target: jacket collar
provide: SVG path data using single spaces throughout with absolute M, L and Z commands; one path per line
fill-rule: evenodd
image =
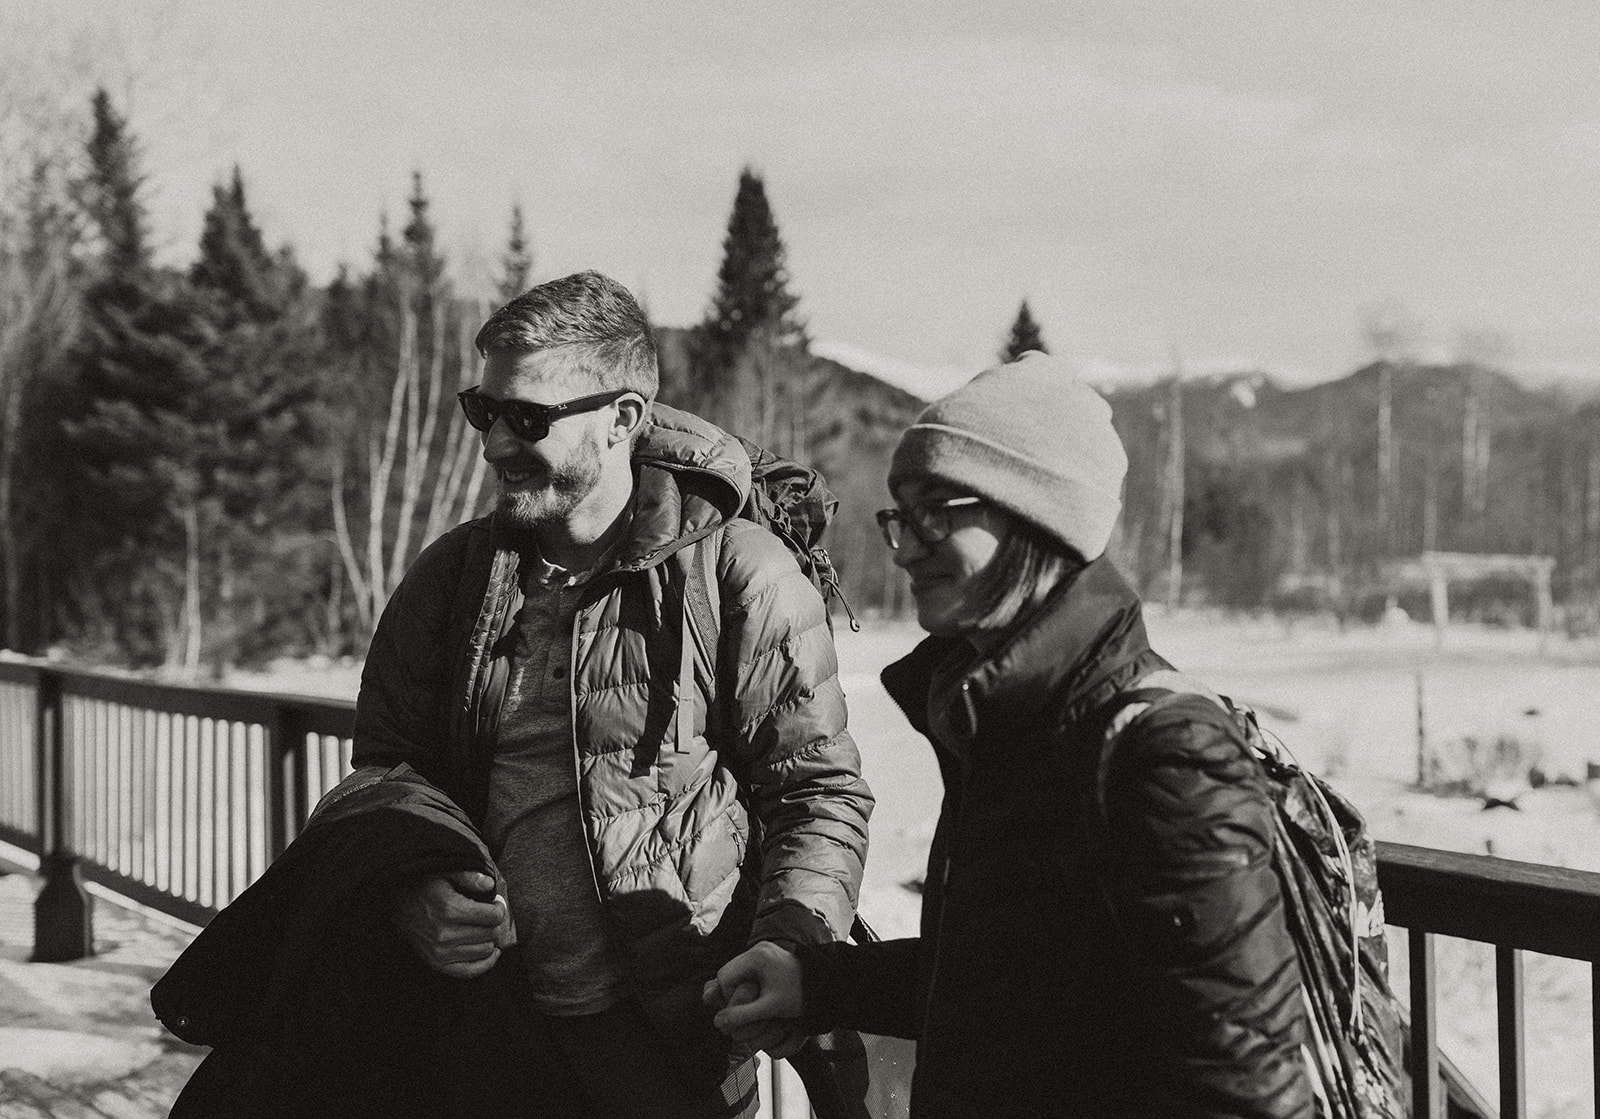
M 617 570 L 638 570 L 654 566 L 675 551 L 707 535 L 737 515 L 749 497 L 751 486 L 751 462 L 739 439 L 698 416 L 656 402 L 650 421 L 635 447 L 633 457 L 636 480 L 633 517 L 627 537 L 614 555 Z
M 1099 558 L 1054 592 L 1036 612 L 991 655 L 983 657 L 962 637 L 930 637 L 881 673 L 884 686 L 920 733 L 930 732 L 929 702 L 937 680 L 938 692 L 960 691 L 966 694 L 969 719 L 978 705 L 1006 713 L 1007 720 L 1054 727 L 1075 720 L 1108 701 L 1114 692 L 1164 662 L 1149 649 L 1138 595 L 1106 557 Z

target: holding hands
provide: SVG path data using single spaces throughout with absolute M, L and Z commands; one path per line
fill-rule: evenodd
M 725 964 L 703 990 L 702 1002 L 718 1010 L 713 1021 L 717 1028 L 752 1051 L 763 1050 L 774 1058 L 786 1058 L 798 1051 L 806 1035 L 798 1022 L 803 1009 L 800 962 L 792 953 L 770 942 L 760 942 Z

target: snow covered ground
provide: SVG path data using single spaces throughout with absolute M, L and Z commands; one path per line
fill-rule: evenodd
M 1440 637 L 1429 626 L 1407 623 L 1339 630 L 1329 622 L 1244 619 L 1191 610 L 1170 615 L 1153 608 L 1147 620 L 1154 646 L 1182 669 L 1258 709 L 1265 727 L 1278 734 L 1305 766 L 1328 777 L 1361 808 L 1379 839 L 1600 871 L 1600 812 L 1584 783 L 1588 762 L 1600 763 L 1600 642 L 1468 626 L 1452 627 Z M 905 885 L 922 874 L 940 798 L 940 783 L 928 744 L 908 728 L 877 682 L 878 669 L 913 646 L 921 634 L 911 622 L 869 622 L 862 633 L 838 629 L 841 670 L 866 774 L 878 797 L 861 911 L 885 937 L 914 934 L 920 897 Z M 1529 956 L 1526 977 L 1531 1115 L 1537 1119 L 1573 1119 L 1594 1114 L 1589 966 L 1577 962 Z M 1440 940 L 1442 1045 L 1490 1099 L 1496 1098 L 1493 961 L 1489 947 Z M 1491 790 L 1515 797 L 1518 807 L 1485 810 L 1480 798 L 1439 796 L 1417 792 L 1419 692 L 1423 743 L 1446 777 L 1468 773 L 1464 740 L 1514 742 L 1518 765 L 1491 777 Z M 354 698 L 358 669 L 352 666 L 285 666 L 280 672 L 233 681 L 236 685 Z M 1397 933 L 1391 952 L 1398 992 L 1406 993 L 1404 942 Z M 1552 781 L 1532 790 L 1517 778 L 1535 763 Z
M 1330 623 L 1256 621 L 1192 612 L 1167 615 L 1153 610 L 1147 621 L 1154 646 L 1183 670 L 1256 707 L 1266 728 L 1278 734 L 1305 766 L 1326 776 L 1358 804 L 1379 839 L 1600 871 L 1600 813 L 1583 783 L 1589 760 L 1600 762 L 1600 645 L 1517 631 L 1458 627 L 1437 638 L 1431 627 L 1407 624 L 1339 630 Z M 855 732 L 879 803 L 861 909 L 888 936 L 914 932 L 918 898 L 901 884 L 921 873 L 941 789 L 928 746 L 910 731 L 876 682 L 876 668 L 915 643 L 919 631 L 903 624 L 838 635 Z M 1574 961 L 1528 955 L 1525 980 L 1530 1114 L 1537 1119 L 1576 1119 L 1594 1114 L 1589 965 Z M 1437 957 L 1441 994 L 1441 1045 L 1491 1101 L 1498 1095 L 1492 948 L 1440 938 Z M 1462 740 L 1512 739 L 1550 777 L 1580 781 L 1529 789 L 1500 774 L 1497 791 L 1516 796 L 1519 809 L 1483 809 L 1481 798 L 1436 796 L 1417 792 L 1419 676 L 1424 741 L 1447 775 L 1464 772 Z M 1395 988 L 1406 998 L 1405 934 L 1394 932 L 1391 945 Z

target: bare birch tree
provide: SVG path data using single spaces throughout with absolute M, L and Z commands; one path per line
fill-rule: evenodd
M 435 303 L 431 350 L 425 359 L 418 341 L 418 315 L 409 298 L 400 297 L 400 335 L 386 413 L 367 433 L 365 487 L 359 494 L 365 505 L 364 539 L 358 542 L 346 506 L 347 475 L 344 451 L 336 453 L 333 466 L 332 509 L 336 540 L 363 629 L 370 634 L 385 604 L 420 548 L 415 528 L 419 518 L 424 522 L 423 542 L 467 518 L 477 507 L 486 470 L 476 442 L 458 409 L 449 408 L 442 444 L 438 426 L 444 403 L 444 303 Z M 463 337 L 457 375 L 458 390 L 476 382 L 480 365 L 469 341 Z M 388 518 L 392 506 L 395 514 L 392 529 Z
M 1369 348 L 1379 364 L 1377 414 L 1378 469 L 1377 534 L 1379 554 L 1387 556 L 1394 546 L 1398 450 L 1395 446 L 1393 416 L 1394 381 L 1396 370 L 1414 363 L 1421 332 L 1419 321 L 1399 301 L 1387 300 L 1364 308 L 1362 314 L 1364 335 Z
M 1163 517 L 1167 538 L 1167 604 L 1169 609 L 1175 609 L 1180 605 L 1183 576 L 1182 540 L 1184 523 L 1186 454 L 1184 440 L 1182 365 L 1174 356 L 1174 372 L 1168 387 L 1166 468 L 1162 492 L 1164 510 Z
M 1455 360 L 1467 368 L 1467 385 L 1463 404 L 1461 477 L 1464 530 L 1467 541 L 1474 547 L 1482 547 L 1486 536 L 1488 481 L 1492 440 L 1491 420 L 1483 398 L 1486 390 L 1485 373 L 1504 364 L 1512 350 L 1505 336 L 1491 329 L 1463 327 L 1457 334 Z

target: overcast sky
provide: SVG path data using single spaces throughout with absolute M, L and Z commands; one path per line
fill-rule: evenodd
M 412 169 L 423 171 L 440 234 L 467 276 L 479 276 L 500 250 L 513 200 L 524 206 L 540 279 L 595 266 L 636 289 L 659 322 L 685 325 L 700 317 L 710 296 L 738 171 L 747 162 L 762 173 L 787 246 L 793 286 L 817 340 L 905 362 L 971 372 L 991 361 L 1024 297 L 1053 348 L 1104 374 L 1165 368 L 1175 355 L 1190 369 L 1259 368 L 1293 379 L 1340 376 L 1362 360 L 1365 307 L 1404 308 L 1433 352 L 1447 355 L 1463 331 L 1499 333 L 1519 370 L 1600 376 L 1600 5 L 1596 0 L 1283 2 L 799 2 L 329 2 L 6 0 L 13 41 L 38 59 L 92 53 L 145 145 L 154 227 L 170 259 L 189 259 L 211 183 L 237 162 L 269 240 L 290 242 L 316 278 L 368 258 L 382 210 L 401 225 Z

